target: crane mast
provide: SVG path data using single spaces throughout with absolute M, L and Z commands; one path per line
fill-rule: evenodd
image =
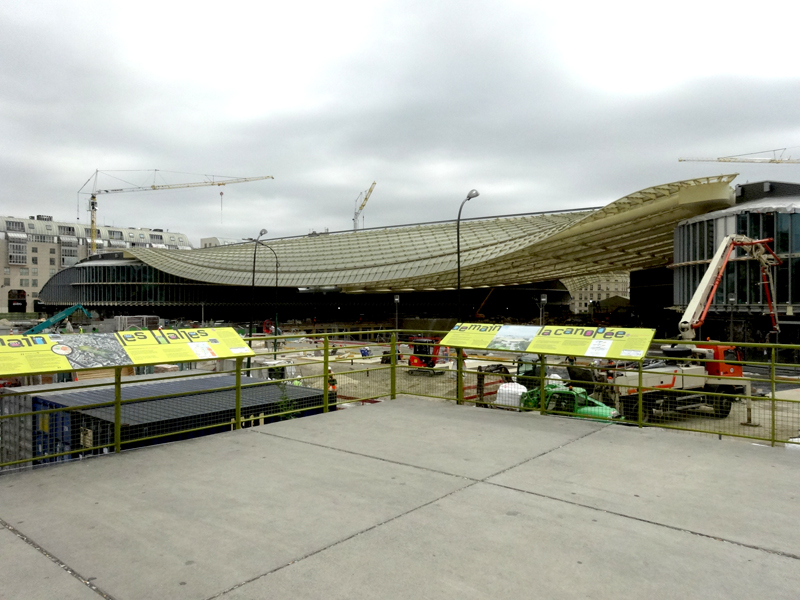
M 260 176 L 254 177 L 214 179 L 207 181 L 176 184 L 154 184 L 147 186 L 135 186 L 124 188 L 97 189 L 97 179 L 101 171 L 97 170 L 95 172 L 78 192 L 79 195 L 89 182 L 94 178 L 94 183 L 89 202 L 91 218 L 91 254 L 96 254 L 97 230 L 96 218 L 97 206 L 97 195 L 103 194 L 163 190 L 215 186 L 223 186 L 231 184 L 257 181 L 275 178 L 271 176 Z M 222 176 L 211 175 L 207 177 L 217 178 Z M 154 176 L 160 171 L 154 170 Z
M 354 225 L 353 230 L 357 232 L 358 226 L 358 219 L 367 203 L 376 185 L 375 180 L 366 192 L 363 192 L 357 197 L 356 202 L 357 203 L 363 193 L 364 198 L 360 206 L 355 210 L 353 220 Z

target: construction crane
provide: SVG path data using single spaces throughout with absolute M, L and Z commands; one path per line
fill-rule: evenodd
M 135 186 L 123 188 L 98 189 L 97 182 L 98 176 L 102 171 L 97 170 L 78 191 L 78 195 L 88 192 L 82 192 L 92 179 L 94 181 L 89 203 L 91 216 L 91 254 L 96 254 L 97 224 L 96 226 L 97 196 L 101 194 L 178 189 L 211 186 L 223 186 L 231 184 L 257 181 L 275 178 L 271 176 L 264 176 L 241 178 L 232 178 L 216 179 L 225 176 L 204 175 L 213 179 L 207 181 L 177 184 L 155 184 L 155 178 L 160 170 L 153 170 L 154 184 L 145 186 Z
M 715 162 L 738 163 L 751 163 L 774 164 L 800 164 L 800 159 L 782 158 L 774 154 L 780 151 L 781 155 L 789 148 L 780 148 L 771 150 L 732 156 L 715 158 L 679 158 L 679 162 Z M 761 154 L 767 152 L 772 152 L 774 157 L 752 158 L 747 157 L 755 154 Z
M 353 220 L 354 227 L 353 228 L 354 232 L 358 230 L 358 219 L 367 203 L 376 185 L 374 180 L 369 189 L 365 192 L 361 192 L 355 201 L 356 205 L 363 194 L 363 200 L 360 206 L 355 210 Z

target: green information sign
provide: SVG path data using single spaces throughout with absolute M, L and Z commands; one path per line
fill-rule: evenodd
M 443 339 L 441 344 L 446 346 L 501 350 L 516 352 L 527 352 L 565 356 L 584 356 L 594 358 L 605 358 L 623 360 L 639 360 L 643 359 L 655 334 L 655 330 L 645 329 L 605 327 L 549 326 L 525 326 L 511 325 L 458 323 Z
M 253 356 L 252 351 L 233 328 L 205 328 L 184 330 L 129 331 L 105 334 L 46 334 L 0 336 L 0 376 L 43 374 L 94 368 L 155 364 Z

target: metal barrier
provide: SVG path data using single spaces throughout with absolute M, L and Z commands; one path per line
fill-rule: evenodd
M 113 380 L 37 385 L 3 389 L 0 398 L 0 471 L 35 466 L 105 454 L 161 442 L 174 441 L 335 410 L 352 404 L 372 402 L 391 393 L 393 365 L 372 364 L 380 359 L 369 356 L 379 345 L 366 343 L 345 343 L 335 339 L 343 334 L 321 334 L 312 340 L 290 335 L 278 337 L 283 346 L 276 352 L 271 339 L 269 348 L 258 349 L 250 368 L 246 367 L 243 358 L 174 363 L 194 368 L 173 373 L 123 377 L 123 367 L 113 367 Z M 249 341 L 264 342 L 263 338 L 244 338 Z M 108 371 L 104 368 L 80 372 Z
M 0 471 L 23 468 L 120 451 L 159 442 L 179 440 L 340 409 L 352 405 L 396 398 L 398 394 L 426 397 L 486 408 L 586 418 L 642 427 L 653 427 L 751 439 L 783 445 L 800 444 L 800 363 L 795 362 L 800 346 L 704 342 L 685 356 L 661 347 L 676 344 L 674 340 L 655 340 L 644 362 L 615 363 L 583 357 L 546 356 L 465 348 L 437 357 L 432 368 L 408 366 L 412 348 L 397 339 L 412 332 L 396 331 L 389 343 L 347 342 L 348 332 L 315 335 L 313 339 L 292 335 L 278 336 L 282 346 L 276 353 L 271 338 L 247 368 L 242 358 L 217 361 L 212 372 L 198 368 L 174 373 L 123 377 L 122 367 L 115 367 L 113 381 L 5 388 L 0 396 Z M 432 355 L 437 343 L 414 342 L 415 347 L 428 346 Z

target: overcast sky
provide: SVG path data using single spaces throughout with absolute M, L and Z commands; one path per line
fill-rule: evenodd
M 351 229 L 356 197 L 374 181 L 378 184 L 363 214 L 365 227 L 454 219 L 461 201 L 472 187 L 481 193 L 464 208 L 465 218 L 602 205 L 645 187 L 694 177 L 739 172 L 739 182 L 767 179 L 800 182 L 800 165 L 757 165 L 677 162 L 680 156 L 718 157 L 791 146 L 787 154 L 800 159 L 800 70 L 797 49 L 800 2 L 589 2 L 324 2 L 37 2 L 5 0 L 0 6 L 0 215 L 50 214 L 59 220 L 74 220 L 79 210 L 76 193 L 94 171 L 149 169 L 240 177 L 274 175 L 273 180 L 227 186 L 220 211 L 219 187 L 100 196 L 98 221 L 109 225 L 166 228 L 187 233 L 195 246 L 203 236 L 242 238 L 266 228 L 272 237 Z M 152 184 L 152 173 L 116 173 L 130 184 Z M 158 182 L 178 183 L 202 180 L 199 176 L 167 173 Z M 80 201 L 80 220 L 88 224 L 85 196 Z M 102 186 L 128 186 L 106 177 Z

